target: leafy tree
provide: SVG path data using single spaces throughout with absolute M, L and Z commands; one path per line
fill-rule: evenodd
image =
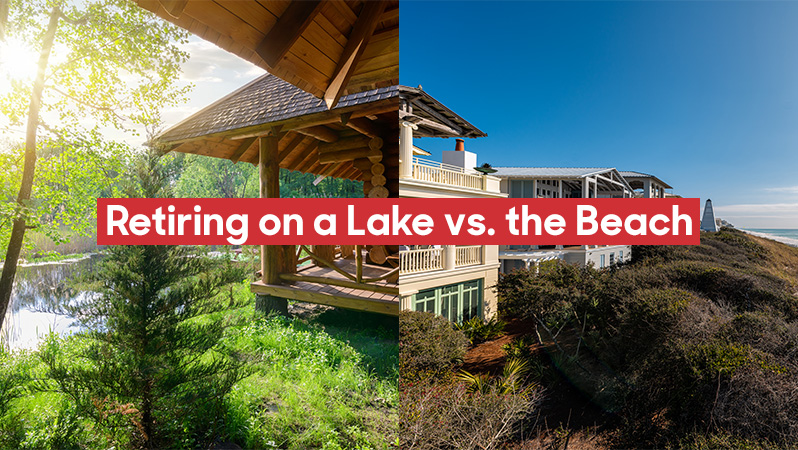
M 257 198 L 259 194 L 259 178 L 257 166 L 245 163 L 234 163 L 228 160 L 204 156 L 186 155 L 182 162 L 181 171 L 176 184 L 176 196 L 184 198 Z M 363 196 L 362 182 L 326 177 L 314 186 L 317 175 L 280 169 L 281 198 L 358 198 Z
M 176 185 L 176 196 L 186 198 L 255 198 L 259 196 L 259 177 L 257 167 L 251 164 L 243 163 L 234 163 L 230 160 L 196 155 L 187 155 L 183 164 L 182 171 Z
M 163 106 L 182 100 L 185 90 L 174 87 L 180 64 L 188 56 L 173 44 L 185 40 L 186 32 L 157 18 L 126 0 L 96 0 L 76 3 L 57 0 L 5 0 L 0 3 L 0 20 L 6 47 L 25 45 L 39 50 L 37 73 L 34 80 L 9 79 L 11 89 L 0 101 L 0 109 L 13 127 L 25 125 L 24 162 L 14 206 L 4 205 L 2 219 L 11 224 L 4 266 L 0 280 L 0 322 L 7 308 L 26 231 L 35 222 L 32 198 L 36 176 L 36 160 L 44 147 L 93 149 L 101 155 L 111 154 L 116 148 L 100 138 L 99 129 L 105 127 L 134 132 L 132 127 L 144 125 L 150 131 L 159 121 L 159 111 Z
M 51 378 L 57 382 L 56 389 L 69 395 L 84 413 L 92 415 L 101 426 L 116 417 L 116 427 L 127 423 L 128 437 L 133 445 L 148 448 L 207 447 L 221 429 L 224 396 L 242 376 L 241 364 L 221 348 L 220 342 L 225 325 L 211 315 L 233 306 L 231 300 L 216 298 L 220 287 L 244 279 L 244 268 L 198 255 L 198 249 L 184 246 L 111 246 L 91 287 L 99 296 L 89 296 L 67 308 L 87 331 L 88 344 L 77 352 L 66 351 L 55 344 L 45 345 L 41 354 Z M 169 196 L 168 175 L 151 152 L 135 169 L 134 178 L 140 178 L 140 183 L 132 189 L 142 196 L 152 198 Z
M 334 178 L 327 177 L 322 180 L 316 186 L 313 183 L 317 176 L 313 174 L 290 171 L 281 168 L 280 173 L 280 179 L 281 197 L 286 198 L 359 198 L 363 197 L 363 183 L 346 179 Z

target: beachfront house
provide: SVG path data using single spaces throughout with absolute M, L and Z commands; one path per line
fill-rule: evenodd
M 633 171 L 619 171 L 620 174 L 634 190 L 635 197 L 644 198 L 665 198 L 671 195 L 665 190 L 673 188 L 657 177 L 653 175 L 645 173 Z
M 630 198 L 634 197 L 651 198 L 664 198 L 670 186 L 655 176 L 639 172 L 626 171 L 621 172 L 614 168 L 518 167 L 496 167 L 497 171 L 494 175 L 501 179 L 501 190 L 511 198 Z M 521 268 L 533 268 L 538 269 L 541 263 L 553 260 L 561 260 L 566 263 L 582 265 L 592 264 L 597 269 L 628 261 L 631 257 L 631 245 L 510 245 L 500 247 L 501 271 L 505 273 Z
M 507 196 L 500 191 L 500 179 L 474 170 L 477 165 L 477 154 L 465 150 L 464 138 L 475 138 L 487 135 L 419 88 L 400 86 L 400 153 L 399 178 L 400 196 L 410 198 L 502 198 Z M 460 246 L 448 245 L 416 246 L 410 242 L 400 250 L 400 269 L 399 286 L 402 309 L 431 312 L 441 315 L 454 322 L 462 322 L 473 317 L 490 318 L 496 314 L 496 296 L 492 289 L 498 278 L 499 259 L 497 245 L 476 245 Z M 414 139 L 426 137 L 456 138 L 455 149 L 443 152 L 441 162 L 425 158 L 430 154 L 414 146 Z
M 135 0 L 139 6 L 270 72 L 187 118 L 157 137 L 156 142 L 166 150 L 209 156 L 260 166 L 260 197 L 280 198 L 279 170 L 283 168 L 323 176 L 362 180 L 365 196 L 379 198 L 398 196 L 398 87 L 398 1 L 307 1 Z M 378 245 L 350 246 L 286 246 L 261 246 L 261 271 L 251 286 L 261 303 L 272 309 L 285 310 L 289 299 L 398 316 L 399 249 Z

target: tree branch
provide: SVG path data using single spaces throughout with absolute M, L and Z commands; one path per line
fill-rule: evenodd
M 89 107 L 97 110 L 109 112 L 113 114 L 118 119 L 123 121 L 129 119 L 125 117 L 120 115 L 111 107 L 95 105 L 85 101 L 79 99 L 61 90 L 54 86 L 46 86 L 47 88 L 52 90 L 78 103 Z

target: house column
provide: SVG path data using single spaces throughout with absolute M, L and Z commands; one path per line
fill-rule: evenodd
M 563 197 L 562 186 L 562 179 L 558 180 L 558 198 L 562 198 Z
M 532 192 L 533 190 L 533 197 L 531 198 L 537 198 L 539 197 L 537 193 L 537 179 L 533 179 L 533 184 L 532 182 L 533 187 Z
M 278 138 L 272 135 L 259 137 L 259 158 L 260 198 L 280 198 L 279 175 Z M 261 245 L 261 260 L 262 282 L 266 284 L 280 284 L 279 274 L 283 257 L 284 247 L 289 247 L 293 251 L 294 246 Z M 256 309 L 263 312 L 276 311 L 287 315 L 287 299 L 276 297 L 270 295 L 256 295 Z
M 593 198 L 598 198 L 598 179 L 594 179 L 593 182 Z
M 400 178 L 408 178 L 412 177 L 413 140 L 413 131 L 418 129 L 418 126 L 412 123 L 403 120 L 400 125 Z
M 589 198 L 589 182 L 587 177 L 586 177 L 582 179 L 582 198 Z
M 652 190 L 651 181 L 649 180 L 644 180 L 643 185 L 644 183 L 643 193 L 643 197 L 646 198 L 651 198 L 651 188 Z
M 452 245 L 443 245 L 443 270 L 454 270 L 456 266 L 456 246 Z

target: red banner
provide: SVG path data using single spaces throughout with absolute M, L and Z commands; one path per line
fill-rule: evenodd
M 456 244 L 491 245 L 698 245 L 700 237 L 700 199 L 650 199 L 403 199 L 98 199 L 98 245 L 239 245 L 243 244 L 288 245 L 348 245 L 367 244 L 406 245 L 452 245 Z

